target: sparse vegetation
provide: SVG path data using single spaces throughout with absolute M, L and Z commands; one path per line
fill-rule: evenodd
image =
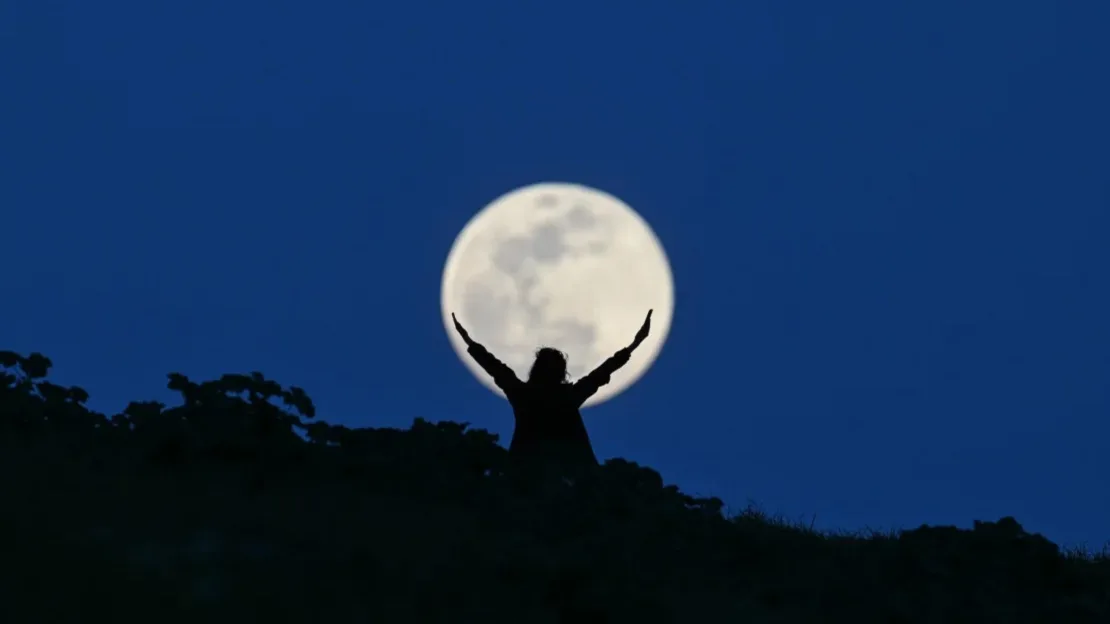
M 457 423 L 416 420 L 410 429 L 351 429 L 317 421 L 307 393 L 252 373 L 199 383 L 171 373 L 168 386 L 183 397 L 178 407 L 138 401 L 111 417 L 89 410 L 86 391 L 46 381 L 51 363 L 45 356 L 0 352 L 0 602 L 0 621 L 21 623 L 118 621 L 197 622 L 699 622 L 973 622 L 1104 623 L 1110 621 L 1110 560 L 1105 553 L 1064 552 L 1042 536 L 1026 533 L 1013 518 L 977 523 L 972 530 L 932 526 L 891 534 L 825 534 L 765 516 L 755 509 L 727 515 L 719 499 L 691 497 L 663 483 L 657 472 L 623 460 L 610 460 L 591 477 L 571 485 L 559 478 L 524 485 L 505 473 L 507 453 L 492 434 Z

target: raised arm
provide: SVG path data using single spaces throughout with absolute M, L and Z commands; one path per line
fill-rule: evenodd
M 467 352 L 493 379 L 496 385 L 504 391 L 508 397 L 521 383 L 513 370 L 490 353 L 484 346 L 470 338 L 469 334 L 452 314 L 455 328 L 468 347 Z
M 632 353 L 649 335 L 652 310 L 649 310 L 644 323 L 636 335 L 634 341 L 628 346 L 618 351 L 606 360 L 594 370 L 576 382 L 574 386 L 576 400 L 579 406 L 597 392 L 600 387 L 610 382 L 612 374 L 628 362 Z

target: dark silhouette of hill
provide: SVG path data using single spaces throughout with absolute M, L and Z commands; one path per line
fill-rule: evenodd
M 495 436 L 462 423 L 415 421 L 410 429 L 352 429 L 316 421 L 312 400 L 299 388 L 282 386 L 255 373 L 196 383 L 179 374 L 169 374 L 169 386 L 183 398 L 178 406 L 136 401 L 111 417 L 89 410 L 86 391 L 47 382 L 49 359 L 0 351 L 0 621 L 8 622 L 590 622 L 800 622 L 903 623 L 932 622 L 1078 623 L 1110 621 L 1110 558 L 1062 550 L 1042 536 L 1028 533 L 1012 518 L 976 523 L 972 530 L 930 526 L 892 534 L 823 534 L 766 517 L 754 510 L 726 516 L 719 499 L 691 497 L 664 483 L 657 472 L 624 460 L 609 460 L 572 485 L 555 478 L 521 492 L 505 474 L 507 455 Z

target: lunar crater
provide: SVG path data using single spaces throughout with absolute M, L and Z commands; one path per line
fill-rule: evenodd
M 589 207 L 583 204 L 577 204 L 567 214 L 566 219 L 570 227 L 581 230 L 591 229 L 596 225 L 597 221 L 596 217 Z
M 532 245 L 529 239 L 522 237 L 512 237 L 502 241 L 497 247 L 492 260 L 497 269 L 508 275 L 515 275 L 520 272 L 527 258 L 532 255 Z
M 462 304 L 462 312 L 469 321 L 474 330 L 487 335 L 500 334 L 509 320 L 507 311 L 511 302 L 510 298 L 503 295 L 498 295 L 486 285 L 480 282 L 471 282 L 466 286 Z
M 595 256 L 602 255 L 609 249 L 609 245 L 603 242 L 597 241 L 589 242 L 586 248 L 589 254 Z
M 540 208 L 547 209 L 556 208 L 559 204 L 559 199 L 557 195 L 545 193 L 538 196 L 535 201 L 535 205 Z
M 532 255 L 537 261 L 550 264 L 556 263 L 563 257 L 567 250 L 561 229 L 553 223 L 543 223 L 532 234 Z

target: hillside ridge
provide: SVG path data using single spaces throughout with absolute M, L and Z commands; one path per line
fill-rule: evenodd
M 180 406 L 137 400 L 110 417 L 87 408 L 88 391 L 49 382 L 50 359 L 42 355 L 0 351 L 0 494 L 7 503 L 0 524 L 6 537 L 0 560 L 0 620 L 25 622 L 132 621 L 250 621 L 603 622 L 685 622 L 712 617 L 748 622 L 1110 622 L 1110 559 L 1107 554 L 1064 551 L 1041 535 L 1026 532 L 1014 517 L 975 522 L 972 529 L 924 526 L 906 531 L 867 534 L 823 533 L 768 517 L 754 507 L 730 515 L 719 498 L 691 496 L 664 482 L 655 470 L 617 458 L 575 482 L 556 477 L 523 481 L 510 472 L 497 436 L 464 423 L 416 419 L 409 429 L 343 427 L 317 420 L 315 406 L 303 388 L 282 385 L 255 371 L 197 383 L 178 373 L 168 374 L 168 387 L 181 396 Z

